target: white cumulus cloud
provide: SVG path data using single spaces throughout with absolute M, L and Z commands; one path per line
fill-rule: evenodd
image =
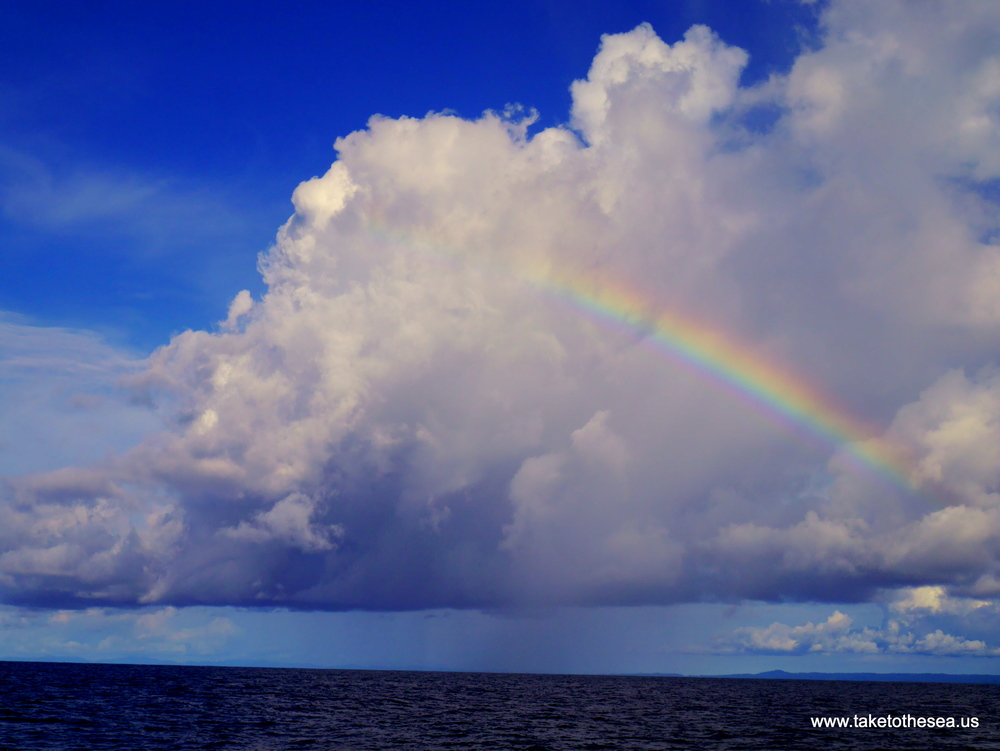
M 809 622 L 796 626 L 776 622 L 766 627 L 741 627 L 717 639 L 712 651 L 725 654 L 748 653 L 773 654 L 914 654 L 938 656 L 1000 656 L 1000 648 L 990 646 L 984 641 L 946 633 L 939 629 L 927 631 L 921 635 L 907 629 L 898 621 L 890 620 L 884 628 L 855 628 L 853 618 L 839 611 L 835 611 L 826 621 L 816 624 Z
M 824 12 L 822 41 L 782 74 L 751 90 L 738 83 L 748 55 L 699 26 L 671 45 L 647 26 L 604 38 L 587 77 L 573 84 L 572 126 L 533 131 L 532 116 L 488 113 L 473 121 L 446 114 L 371 120 L 367 128 L 338 139 L 334 166 L 295 189 L 295 212 L 259 263 L 268 289 L 258 301 L 239 291 L 217 331 L 184 331 L 162 346 L 127 384 L 138 400 L 158 404 L 170 423 L 134 448 L 88 468 L 10 477 L 0 503 L 0 590 L 13 604 L 213 604 L 382 609 L 500 606 L 522 603 L 629 604 L 734 598 L 860 601 L 908 586 L 987 592 L 1000 577 L 1000 439 L 995 352 L 1000 341 L 1000 218 L 993 182 L 1000 174 L 999 8 L 993 2 L 832 1 Z M 768 418 L 739 370 L 712 379 L 634 319 L 666 313 L 738 344 L 778 371 L 788 371 L 879 428 L 907 457 L 911 489 L 850 463 L 842 446 L 812 442 Z M 742 633 L 744 647 L 782 651 L 900 649 L 988 651 L 973 640 L 930 631 L 912 641 L 859 631 L 839 616 L 824 624 Z M 594 289 L 615 291 L 632 319 L 579 297 Z M 771 127 L 750 127 L 757 107 L 778 114 Z

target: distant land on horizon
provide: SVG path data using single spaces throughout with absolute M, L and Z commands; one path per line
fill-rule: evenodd
M 894 673 L 879 673 L 871 672 L 849 673 L 805 672 L 797 673 L 780 670 L 774 670 L 757 673 L 725 674 L 690 674 L 657 672 L 641 673 L 570 674 L 575 675 L 599 675 L 631 677 L 786 680 L 892 682 L 960 683 L 971 684 L 1000 684 L 1000 674 Z M 191 664 L 147 661 L 135 663 L 127 662 L 110 662 L 106 663 L 64 659 L 52 660 L 22 660 L 0 659 L 0 665 L 8 663 L 22 663 L 127 666 L 194 668 L 222 668 L 280 670 L 321 670 L 340 671 L 462 673 L 499 672 L 491 671 L 440 670 L 413 668 L 372 668 L 356 666 L 318 667 L 303 665 L 258 664 L 244 665 L 229 663 L 209 663 Z M 522 674 L 512 670 L 510 674 Z
M 782 680 L 823 680 L 856 681 L 955 683 L 1000 684 L 1000 675 L 969 674 L 917 673 L 834 673 L 814 672 L 794 673 L 781 670 L 774 670 L 753 674 L 732 674 L 712 676 L 696 676 L 703 677 L 757 679 Z

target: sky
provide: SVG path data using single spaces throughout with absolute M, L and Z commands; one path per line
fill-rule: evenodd
M 220 4 L 21 4 L 0 30 L 0 650 L 0 658 L 459 670 L 716 674 L 765 670 L 1000 673 L 1000 7 L 990 0 L 664 2 L 557 2 L 251 5 L 238 14 Z

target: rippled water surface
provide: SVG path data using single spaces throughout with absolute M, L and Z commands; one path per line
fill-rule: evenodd
M 1000 685 L 978 685 L 590 676 L 570 676 L 194 667 L 84 665 L 45 663 L 0 663 L 0 749 L 551 749 L 1000 749 Z M 857 715 L 979 718 L 979 729 L 813 729 L 809 717 Z

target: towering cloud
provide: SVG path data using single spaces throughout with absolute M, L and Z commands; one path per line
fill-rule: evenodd
M 528 603 L 625 604 L 724 598 L 863 600 L 889 588 L 932 585 L 983 598 L 996 595 L 1000 544 L 1000 377 L 993 368 L 1000 336 L 1000 254 L 995 183 L 1000 174 L 1000 6 L 988 0 L 914 3 L 835 0 L 825 12 L 822 45 L 801 55 L 789 73 L 750 88 L 738 85 L 748 55 L 698 26 L 670 46 L 646 26 L 604 39 L 587 78 L 574 83 L 571 125 L 532 132 L 532 118 L 516 109 L 470 121 L 446 114 L 370 121 L 368 128 L 337 140 L 334 166 L 295 189 L 295 212 L 260 263 L 268 291 L 259 301 L 240 291 L 217 331 L 185 331 L 156 352 L 128 388 L 172 415 L 171 427 L 103 465 L 8 479 L 0 506 L 0 586 L 7 602 L 46 604 L 224 604 L 383 609 L 497 606 Z M 851 459 L 865 448 L 833 445 L 775 419 L 749 388 L 737 357 L 712 377 L 655 325 L 666 314 L 689 325 L 704 347 L 735 346 L 877 427 L 863 439 L 890 442 L 904 458 L 904 479 L 894 481 Z M 812 644 L 855 644 L 850 621 L 742 634 L 740 645 L 788 651 Z M 631 304 L 615 309 L 608 291 L 626 289 Z

